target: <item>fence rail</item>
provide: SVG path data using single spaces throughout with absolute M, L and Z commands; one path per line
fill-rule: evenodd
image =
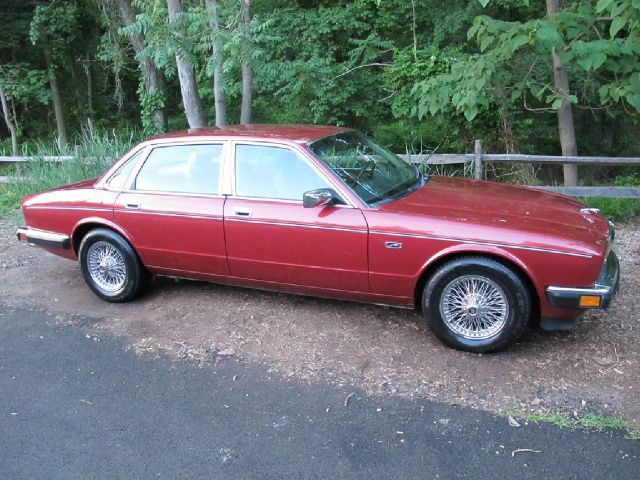
M 484 179 L 484 168 L 486 163 L 497 162 L 552 164 L 560 165 L 564 164 L 624 166 L 635 165 L 640 166 L 640 157 L 594 157 L 531 155 L 523 154 L 489 154 L 483 152 L 481 141 L 476 139 L 474 153 L 460 154 L 453 154 L 413 155 L 403 154 L 398 156 L 411 163 L 422 163 L 434 165 L 468 164 L 473 162 L 475 179 Z M 640 198 L 640 187 L 590 186 L 573 187 L 528 185 L 532 187 L 560 193 L 571 196 L 594 197 L 627 198 Z M 37 160 L 42 160 L 46 162 L 61 162 L 83 157 L 81 146 L 76 146 L 75 155 L 71 156 L 20 157 L 0 156 L 0 165 L 7 164 L 24 163 Z M 12 177 L 0 176 L 0 183 L 8 183 Z
M 558 156 L 515 154 L 488 154 L 483 152 L 481 140 L 476 140 L 473 154 L 446 154 L 424 155 L 399 155 L 405 160 L 412 163 L 443 164 L 465 164 L 473 162 L 474 166 L 474 179 L 483 179 L 485 163 L 492 162 L 532 163 L 560 165 L 564 164 L 624 166 L 635 165 L 640 166 L 640 157 L 600 157 Z M 528 186 L 573 196 L 590 197 L 631 198 L 640 198 L 640 187 L 592 186 L 578 186 L 574 187 L 529 185 Z

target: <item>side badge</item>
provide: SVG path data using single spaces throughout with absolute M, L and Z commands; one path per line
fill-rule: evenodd
M 386 248 L 394 249 L 398 249 L 402 248 L 403 244 L 399 242 L 394 242 L 388 241 L 384 243 Z

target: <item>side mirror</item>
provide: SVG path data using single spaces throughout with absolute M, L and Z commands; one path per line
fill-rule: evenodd
M 329 205 L 335 203 L 342 203 L 341 199 L 334 190 L 327 188 L 323 188 L 305 192 L 303 195 L 303 208 L 312 208 L 318 206 L 324 206 Z

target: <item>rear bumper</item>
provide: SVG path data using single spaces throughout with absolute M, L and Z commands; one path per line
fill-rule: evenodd
M 615 295 L 619 286 L 620 269 L 617 257 L 612 250 L 608 256 L 593 287 L 585 288 L 578 288 L 554 286 L 550 286 L 546 288 L 547 299 L 550 304 L 556 307 L 588 309 L 606 309 Z M 584 305 L 584 297 L 589 297 L 594 304 L 596 299 L 599 299 L 598 304 Z
M 24 241 L 31 244 L 44 247 L 65 249 L 69 249 L 71 245 L 70 238 L 68 235 L 25 227 L 21 227 L 16 230 L 16 235 L 19 241 Z

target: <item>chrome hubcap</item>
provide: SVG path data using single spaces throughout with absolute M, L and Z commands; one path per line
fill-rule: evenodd
M 111 292 L 115 292 L 119 290 L 124 286 L 126 279 L 126 265 L 123 257 L 120 251 L 105 241 L 99 241 L 90 246 L 87 254 L 88 270 L 93 281 L 102 289 Z
M 480 340 L 489 338 L 499 333 L 505 327 L 509 313 L 509 308 L 506 296 L 501 287 L 488 278 L 482 276 L 466 275 L 458 278 L 450 282 L 443 291 L 440 304 L 440 313 L 448 328 L 464 338 Z

